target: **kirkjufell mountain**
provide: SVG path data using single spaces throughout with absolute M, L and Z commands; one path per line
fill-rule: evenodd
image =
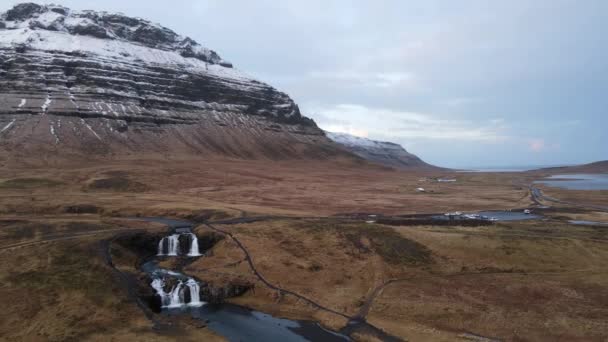
M 113 13 L 90 11 L 76 11 L 62 6 L 22 3 L 0 15 L 0 158 L 9 159 L 68 156 L 102 156 L 142 154 L 217 156 L 256 159 L 325 158 L 339 156 L 350 158 L 356 156 L 393 167 L 429 166 L 413 155 L 385 144 L 381 150 L 364 151 L 327 136 L 312 120 L 302 115 L 296 103 L 286 94 L 241 72 L 214 51 L 165 27 L 146 20 Z
M 124 154 L 145 152 L 211 154 L 247 158 L 266 157 L 270 158 L 319 157 L 343 153 L 328 140 L 312 120 L 301 115 L 298 107 L 288 95 L 239 71 L 215 52 L 158 24 L 120 14 L 90 11 L 76 11 L 60 6 L 23 3 L 0 15 L 0 142 L 2 149 L 13 155 L 30 155 L 43 152 L 85 154 Z

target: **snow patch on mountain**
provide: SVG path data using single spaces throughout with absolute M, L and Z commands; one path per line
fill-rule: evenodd
M 395 143 L 377 141 L 362 137 L 360 137 L 345 133 L 324 132 L 325 133 L 327 137 L 333 141 L 346 146 L 355 146 L 373 148 L 383 148 L 392 147 L 403 148 Z
M 143 19 L 105 12 L 77 11 L 54 5 L 43 6 L 25 2 L 0 15 L 0 86 L 8 95 L 26 91 L 31 95 L 36 91 L 49 93 L 58 100 L 42 104 L 42 113 L 80 113 L 89 110 L 92 115 L 112 116 L 116 118 L 135 117 L 147 120 L 151 117 L 160 117 L 159 122 L 193 122 L 192 114 L 175 114 L 168 118 L 167 107 L 188 111 L 197 110 L 231 111 L 272 118 L 283 123 L 315 126 L 312 121 L 302 116 L 296 104 L 286 95 L 236 69 L 212 50 L 202 46 L 190 38 L 181 36 L 162 26 Z M 106 109 L 93 105 L 79 105 L 80 102 L 91 102 L 90 96 L 104 98 Z M 111 106 L 126 105 L 136 108 L 136 113 L 119 112 Z M 70 106 L 66 107 L 62 99 L 67 93 Z
M 1 133 L 7 130 L 12 126 L 13 126 L 16 120 L 17 119 L 14 119 L 11 121 L 5 126 L 0 130 L 0 134 Z
M 0 46 L 13 47 L 27 47 L 28 49 L 57 52 L 87 54 L 94 55 L 111 60 L 129 61 L 136 63 L 144 62 L 153 64 L 168 65 L 185 68 L 189 72 L 203 73 L 223 78 L 227 78 L 243 82 L 242 87 L 250 87 L 256 85 L 251 83 L 255 79 L 234 68 L 229 68 L 216 64 L 210 64 L 199 59 L 184 57 L 175 51 L 157 49 L 123 40 L 113 40 L 84 36 L 76 36 L 66 32 L 55 31 L 35 30 L 28 28 L 17 28 L 13 29 L 0 30 Z
M 40 29 L 77 35 L 87 36 L 104 39 L 119 40 L 135 43 L 152 48 L 175 51 L 184 57 L 197 59 L 207 63 L 221 65 L 228 68 L 232 67 L 231 63 L 222 59 L 216 52 L 202 46 L 192 39 L 177 34 L 171 30 L 160 25 L 140 18 L 131 18 L 119 13 L 115 13 L 88 11 L 74 11 L 62 6 L 52 5 L 45 6 L 32 3 L 23 3 L 16 6 L 2 15 L 2 27 L 9 30 Z
M 76 154 L 126 154 L 138 152 L 223 155 L 247 158 L 261 157 L 275 159 L 308 156 L 324 158 L 345 152 L 324 137 L 322 132 L 311 119 L 302 116 L 296 103 L 286 94 L 245 74 L 211 50 L 158 24 L 146 20 L 108 12 L 76 11 L 60 6 L 22 3 L 0 15 L 0 104 L 0 138 L 6 151 L 18 151 L 24 155 L 64 151 Z
M 408 152 L 400 145 L 390 142 L 377 141 L 344 133 L 325 132 L 326 137 L 338 144 L 343 146 L 345 149 L 358 156 L 369 161 L 387 166 L 396 168 L 423 167 L 427 168 L 432 166 L 426 163 L 416 156 Z

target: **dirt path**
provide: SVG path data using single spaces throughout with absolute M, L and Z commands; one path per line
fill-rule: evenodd
M 16 249 L 57 242 L 88 237 L 105 234 L 115 234 L 111 238 L 100 241 L 100 253 L 105 262 L 111 269 L 114 274 L 128 292 L 128 298 L 138 305 L 148 319 L 153 323 L 154 329 L 165 328 L 165 326 L 155 319 L 154 315 L 145 303 L 139 298 L 135 292 L 136 286 L 136 281 L 116 268 L 113 263 L 110 251 L 111 244 L 114 240 L 127 234 L 133 234 L 145 231 L 145 229 L 131 228 L 123 227 L 121 228 L 100 230 L 42 237 L 41 239 L 13 244 L 0 246 L 0 252 L 8 251 Z
M 209 223 L 205 223 L 205 226 L 217 232 L 227 236 L 231 238 L 239 247 L 243 252 L 245 254 L 245 258 L 256 277 L 269 288 L 277 291 L 281 294 L 288 294 L 306 302 L 314 307 L 319 309 L 342 317 L 350 320 L 352 318 L 345 314 L 332 309 L 326 307 L 304 296 L 297 293 L 280 287 L 273 284 L 266 279 L 257 269 L 254 264 L 253 259 L 249 252 L 243 244 L 231 233 L 224 230 L 218 228 Z
M 132 229 L 129 231 L 114 235 L 112 238 L 103 240 L 99 243 L 100 252 L 107 266 L 110 267 L 116 278 L 121 282 L 122 288 L 126 289 L 128 299 L 135 303 L 142 311 L 146 317 L 153 325 L 153 329 L 157 330 L 169 328 L 168 325 L 160 322 L 156 317 L 147 304 L 143 302 L 141 298 L 137 294 L 137 279 L 129 275 L 122 272 L 114 265 L 110 249 L 112 243 L 117 239 L 129 235 L 143 232 L 146 229 Z
M 0 246 L 0 252 L 14 249 L 19 248 L 32 246 L 40 244 L 45 244 L 54 242 L 80 238 L 97 235 L 120 232 L 133 231 L 136 229 L 132 228 L 128 228 L 124 227 L 126 228 L 121 228 L 101 230 L 92 231 L 69 234 L 55 235 L 47 236 L 37 240 L 17 243 L 8 245 Z
M 528 185 L 529 191 L 530 189 L 530 194 L 532 201 L 538 205 L 542 205 L 542 201 L 552 202 L 554 203 L 567 205 L 582 208 L 590 209 L 598 211 L 608 212 L 608 207 L 604 206 L 593 205 L 577 203 L 566 201 L 561 200 L 550 196 L 545 195 L 541 189 L 537 188 L 532 185 Z
M 344 328 L 340 330 L 340 333 L 350 336 L 355 333 L 361 333 L 369 335 L 381 341 L 390 342 L 399 342 L 404 340 L 397 337 L 393 336 L 374 326 L 362 319 L 355 316 L 351 317 L 345 314 L 326 307 L 310 299 L 295 292 L 277 286 L 268 281 L 256 268 L 252 257 L 244 245 L 231 233 L 218 228 L 209 223 L 205 223 L 205 226 L 217 232 L 230 237 L 239 247 L 245 255 L 245 258 L 256 277 L 269 288 L 277 291 L 282 294 L 286 294 L 291 295 L 303 301 L 316 308 L 342 317 L 348 319 L 348 323 Z

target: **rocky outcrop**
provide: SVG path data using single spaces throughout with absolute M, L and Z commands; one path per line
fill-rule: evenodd
M 12 154 L 47 152 L 102 154 L 149 152 L 169 154 L 217 154 L 246 158 L 265 158 L 321 157 L 339 153 L 327 139 L 313 121 L 301 115 L 298 107 L 289 96 L 239 71 L 215 52 L 202 46 L 190 38 L 181 36 L 169 29 L 142 19 L 104 12 L 74 11 L 64 7 L 26 3 L 18 5 L 0 16 L 0 144 Z
M 394 143 L 377 141 L 348 134 L 340 133 L 325 132 L 326 136 L 333 141 L 342 146 L 347 150 L 364 159 L 372 162 L 395 168 L 411 168 L 415 167 L 424 168 L 434 168 L 434 166 L 428 164 L 415 155 L 408 152 L 400 145 Z
M 254 288 L 253 284 L 246 282 L 240 282 L 232 281 L 234 282 L 229 282 L 220 286 L 216 286 L 206 283 L 202 284 L 201 289 L 201 298 L 207 302 L 212 303 L 224 303 L 227 299 L 237 297 L 242 295 Z

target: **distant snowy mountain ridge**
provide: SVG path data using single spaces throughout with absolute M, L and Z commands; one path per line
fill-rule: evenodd
M 388 142 L 378 141 L 345 133 L 341 133 L 327 132 L 326 130 L 325 135 L 333 141 L 341 144 L 347 146 L 373 147 L 378 148 L 389 148 L 404 149 L 399 145 L 394 143 Z
M 421 167 L 433 167 L 426 163 L 416 156 L 408 152 L 400 145 L 390 142 L 377 141 L 344 133 L 335 133 L 326 131 L 325 134 L 329 139 L 341 145 L 346 149 L 364 159 L 391 167 L 398 168 Z

